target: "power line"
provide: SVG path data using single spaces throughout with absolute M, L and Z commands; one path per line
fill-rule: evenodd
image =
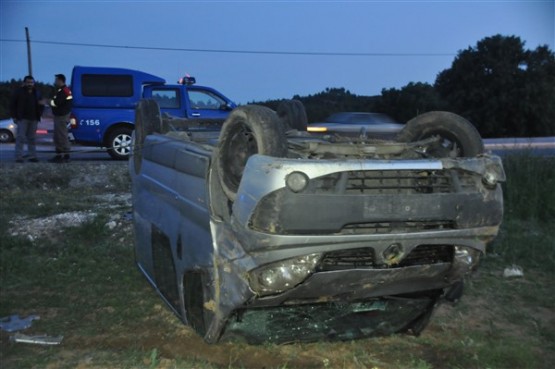
M 217 49 L 176 48 L 164 47 L 140 46 L 112 45 L 108 44 L 81 43 L 73 42 L 65 42 L 41 40 L 33 40 L 32 42 L 38 44 L 43 44 L 65 46 L 92 47 L 125 49 L 142 50 L 169 51 L 208 53 L 246 54 L 265 55 L 281 55 L 304 56 L 334 56 L 357 57 L 433 57 L 454 56 L 457 54 L 449 53 L 374 53 L 334 52 L 329 52 L 287 51 L 255 50 L 239 50 Z M 1 42 L 25 42 L 25 40 L 9 39 L 0 39 Z

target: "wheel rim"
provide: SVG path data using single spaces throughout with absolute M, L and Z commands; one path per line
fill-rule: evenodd
M 228 154 L 223 166 L 227 170 L 226 180 L 231 188 L 235 191 L 238 189 L 248 158 L 258 152 L 258 147 L 257 142 L 253 133 L 245 124 L 239 124 L 230 136 L 226 150 Z
M 113 151 L 119 155 L 124 156 L 128 156 L 130 152 L 131 147 L 132 139 L 131 135 L 127 134 L 119 134 L 114 138 L 112 147 Z
M 1 132 L 0 135 L 0 142 L 5 143 L 5 142 L 9 142 L 11 138 L 8 133 L 4 132 Z

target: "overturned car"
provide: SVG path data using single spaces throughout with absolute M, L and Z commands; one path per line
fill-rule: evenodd
M 223 339 L 240 338 L 252 343 L 351 339 L 402 332 L 419 334 L 427 324 L 436 305 L 443 300 L 456 301 L 462 294 L 463 278 L 475 268 L 488 243 L 497 235 L 503 212 L 501 183 L 505 178 L 500 158 L 484 152 L 482 141 L 474 127 L 460 116 L 445 112 L 428 112 L 409 121 L 394 141 L 381 141 L 366 137 L 312 136 L 306 132 L 306 112 L 299 101 L 285 101 L 276 112 L 261 106 L 249 105 L 236 108 L 224 122 L 185 120 L 161 116 L 156 101 L 142 100 L 137 107 L 134 145 L 129 167 L 132 179 L 136 256 L 138 267 L 176 315 L 211 343 Z

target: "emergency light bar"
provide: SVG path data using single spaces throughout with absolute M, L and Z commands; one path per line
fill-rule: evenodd
M 191 86 L 189 85 L 193 85 L 197 82 L 196 81 L 195 77 L 194 77 L 187 75 L 178 80 L 178 83 L 184 85 Z

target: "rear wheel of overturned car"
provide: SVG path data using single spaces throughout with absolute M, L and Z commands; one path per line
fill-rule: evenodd
M 223 191 L 231 201 L 235 200 L 241 179 L 248 159 L 255 154 L 259 154 L 276 157 L 285 157 L 288 149 L 284 126 L 274 111 L 266 107 L 254 105 L 247 105 L 235 109 L 224 123 L 220 134 L 219 145 L 215 162 Z
M 299 131 L 306 131 L 308 122 L 307 115 L 305 108 L 301 101 L 294 99 L 290 100 L 285 100 L 280 103 L 277 108 L 276 112 L 279 117 L 285 125 L 287 127 L 290 129 L 295 129 Z
M 440 158 L 449 157 L 474 157 L 484 152 L 484 146 L 480 135 L 474 126 L 466 119 L 454 113 L 439 111 L 433 111 L 418 116 L 410 120 L 398 134 L 396 140 L 400 142 L 412 142 L 434 137 L 439 137 L 440 139 L 438 143 L 429 148 L 426 152 L 430 157 L 436 157 Z
M 143 154 L 144 142 L 147 136 L 156 132 L 161 132 L 162 123 L 160 109 L 158 104 L 155 100 L 147 99 L 143 99 L 138 104 L 135 110 L 135 129 L 133 135 L 133 139 L 132 148 L 135 173 L 139 173 L 141 169 Z

